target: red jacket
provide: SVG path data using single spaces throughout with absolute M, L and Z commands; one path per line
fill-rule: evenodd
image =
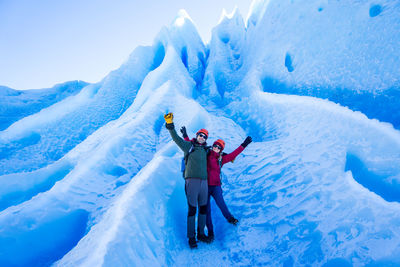
M 213 186 L 217 186 L 221 185 L 220 175 L 221 169 L 218 162 L 219 154 L 211 150 L 208 156 L 207 161 L 207 163 L 208 185 Z M 225 165 L 224 164 L 233 160 L 244 150 L 244 147 L 240 145 L 240 146 L 231 153 L 223 155 L 221 165 Z

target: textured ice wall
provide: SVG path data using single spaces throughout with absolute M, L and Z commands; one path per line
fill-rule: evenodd
M 400 114 L 398 108 L 400 104 L 400 38 L 400 4 L 396 1 L 309 1 L 270 0 L 272 1 L 254 1 L 253 10 L 247 22 L 246 48 L 248 52 L 246 64 L 257 71 L 264 91 L 289 94 L 306 95 L 325 98 L 355 110 L 361 111 L 369 117 L 392 123 L 396 128 L 400 127 Z
M 82 88 L 88 85 L 88 83 L 81 81 L 74 81 L 56 85 L 52 88 L 47 89 L 25 90 L 21 91 L 1 86 L 0 87 L 0 131 L 5 129 L 18 120 L 24 117 L 35 113 L 69 96 L 77 94 Z

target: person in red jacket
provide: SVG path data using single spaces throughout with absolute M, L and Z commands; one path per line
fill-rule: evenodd
M 221 168 L 224 164 L 234 160 L 252 141 L 252 139 L 249 135 L 240 146 L 232 152 L 228 154 L 222 152 L 225 147 L 225 142 L 220 139 L 216 140 L 213 144 L 212 149 L 209 153 L 207 159 L 208 188 L 208 198 L 207 209 L 206 224 L 208 231 L 208 236 L 210 239 L 214 239 L 214 234 L 212 221 L 211 216 L 211 212 L 210 199 L 212 195 L 217 205 L 220 209 L 223 215 L 229 223 L 236 225 L 238 221 L 230 212 L 224 200 L 221 185 L 221 181 L 220 176 L 221 172 Z M 185 139 L 190 140 L 186 132 L 186 128 L 182 126 L 181 131 Z

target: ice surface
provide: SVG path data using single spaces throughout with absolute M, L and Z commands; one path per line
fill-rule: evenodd
M 24 117 L 35 113 L 69 96 L 77 94 L 82 88 L 89 84 L 80 80 L 57 85 L 52 88 L 37 90 L 26 90 L 20 91 L 5 87 L 0 86 L 0 130 L 4 130 L 14 122 Z
M 388 115 L 380 122 L 364 111 L 379 106 L 382 113 L 396 115 L 393 108 L 398 101 L 394 95 L 396 58 L 381 57 L 387 67 L 378 64 L 365 66 L 356 60 L 373 61 L 377 54 L 364 58 L 363 51 L 387 45 L 388 49 L 396 44 L 398 36 L 389 37 L 384 33 L 379 45 L 363 35 L 366 29 L 360 25 L 367 19 L 382 19 L 377 24 L 390 22 L 384 30 L 393 33 L 398 18 L 393 15 L 400 10 L 395 3 L 351 3 L 316 1 L 299 4 L 295 1 L 254 1 L 246 25 L 239 13 L 225 14 L 213 31 L 211 42 L 206 47 L 201 41 L 193 22 L 185 11 L 181 11 L 171 25 L 161 30 L 152 47 L 138 47 L 122 67 L 112 72 L 100 83 L 86 86 L 79 92 L 19 120 L 0 133 L 0 266 L 189 266 L 395 266 L 400 264 L 400 132 L 389 123 Z M 187 245 L 186 228 L 187 207 L 180 167 L 182 153 L 173 142 L 164 126 L 163 114 L 173 111 L 176 128 L 186 125 L 190 137 L 201 127 L 210 131 L 209 143 L 221 137 L 226 143 L 226 152 L 232 151 L 250 134 L 254 140 L 234 162 L 223 167 L 223 187 L 225 199 L 231 211 L 240 221 L 237 227 L 228 224 L 216 207 L 212 208 L 216 239 L 212 244 L 200 243 L 198 250 L 190 250 Z M 355 44 L 343 54 L 340 46 L 332 53 L 310 55 L 310 51 L 317 48 L 322 27 L 312 24 L 321 15 L 329 30 L 338 31 L 339 43 L 346 40 Z M 349 108 L 322 98 L 299 96 L 298 88 L 307 88 L 309 96 L 314 88 L 325 88 L 325 94 L 338 93 L 331 90 L 345 81 L 347 85 L 342 94 L 337 94 L 339 104 L 346 95 Z M 382 93 L 369 102 L 360 95 L 361 89 L 371 77 L 365 69 L 376 72 L 379 79 L 374 81 Z M 350 17 L 352 37 L 346 37 L 339 31 Z M 321 37 L 332 47 L 337 42 L 329 34 Z M 339 56 L 328 65 L 324 60 L 334 55 Z M 307 31 L 298 30 L 305 25 L 311 26 Z M 365 87 L 363 92 L 371 93 L 372 87 Z M 294 28 L 284 33 L 279 32 L 290 26 Z M 292 50 L 286 50 L 285 44 L 292 44 Z
M 245 26 L 242 17 L 236 8 L 231 15 L 227 15 L 225 10 L 224 11 L 219 24 L 213 29 L 210 45 L 210 53 L 202 89 L 202 93 L 208 95 L 208 97 L 220 106 L 225 104 L 224 96 L 234 90 L 241 81 L 246 71 L 242 66 L 244 61 L 243 56 L 243 47 L 245 39 Z
M 61 158 L 69 151 L 97 129 L 108 122 L 117 118 L 130 106 L 145 76 L 153 66 L 153 48 L 138 47 L 133 53 L 127 62 L 117 70 L 112 72 L 100 83 L 87 86 L 79 93 L 18 121 L 4 131 L 0 132 L 0 149 L 1 153 L 0 174 L 4 174 L 35 170 L 45 166 Z
M 361 111 L 369 117 L 392 123 L 396 128 L 400 127 L 399 99 L 400 85 L 400 50 L 400 6 L 398 1 L 357 1 L 353 2 L 339 1 L 285 1 L 254 1 L 251 14 L 248 19 L 247 39 L 248 58 L 247 63 L 258 72 L 264 91 L 291 94 L 314 96 L 330 100 L 352 109 Z

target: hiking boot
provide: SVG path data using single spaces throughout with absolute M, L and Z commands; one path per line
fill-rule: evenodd
M 197 248 L 197 242 L 195 237 L 192 237 L 191 239 L 190 237 L 188 242 L 191 249 L 196 248 Z
M 213 240 L 209 238 L 211 237 L 204 235 L 206 234 L 198 234 L 197 237 L 198 240 L 206 243 L 211 243 L 212 241 Z
M 228 220 L 228 222 L 234 225 L 237 225 L 238 221 L 237 219 L 232 216 L 232 218 L 231 216 Z
M 214 232 L 213 231 L 209 231 L 208 233 L 208 237 L 211 241 L 212 242 L 213 242 L 215 237 L 214 236 Z

